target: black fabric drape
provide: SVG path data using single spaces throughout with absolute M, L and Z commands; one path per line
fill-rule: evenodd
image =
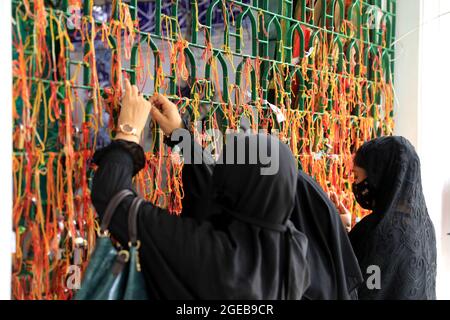
M 335 206 L 316 181 L 302 171 L 298 172 L 296 204 L 291 219 L 297 229 L 305 234 L 308 239 L 308 253 L 307 258 L 311 273 L 311 283 L 304 295 L 304 299 L 315 300 L 348 300 L 357 298 L 356 292 L 357 288 L 362 282 L 362 277 L 357 260 L 348 237 Z
M 340 300 L 357 299 L 357 288 L 362 282 L 362 277 L 358 263 L 347 235 L 335 206 L 316 181 L 302 171 L 299 171 L 297 179 L 297 190 L 294 209 L 290 218 L 296 228 L 308 237 L 308 251 L 307 258 L 310 271 L 310 285 L 302 298 L 311 300 Z M 218 228 L 224 227 L 232 217 L 220 214 L 220 209 L 215 211 L 205 199 L 211 198 L 212 182 L 212 166 L 203 164 L 187 164 L 183 169 L 183 184 L 185 188 L 185 197 L 183 201 L 183 214 L 200 219 L 207 219 Z M 198 154 L 202 152 L 201 147 L 197 145 L 194 151 Z
M 419 158 L 412 145 L 404 137 L 383 137 L 365 143 L 357 152 L 354 164 L 365 169 L 367 173 L 367 179 L 375 200 L 375 206 L 372 213 L 360 221 L 352 230 L 349 235 L 363 274 L 367 280 L 367 269 L 370 265 L 379 267 L 381 272 L 381 288 L 370 290 L 365 284 L 359 288 L 359 299 L 435 299 L 436 263 L 436 243 L 434 227 L 428 214 L 422 189 Z
M 255 176 L 258 165 L 228 165 L 217 171 L 227 173 L 219 177 L 214 171 L 212 192 L 217 195 L 226 195 L 228 202 L 213 203 L 214 210 L 222 208 L 221 216 L 232 217 L 219 226 L 204 219 L 172 215 L 148 202 L 141 206 L 139 214 L 139 237 L 142 243 L 140 250 L 142 269 L 148 285 L 150 297 L 156 299 L 300 299 L 309 283 L 309 273 L 306 261 L 307 241 L 305 236 L 293 228 L 292 224 L 285 223 L 294 206 L 296 177 L 295 164 L 289 149 L 279 142 L 280 168 L 278 173 L 270 178 L 260 179 Z M 108 202 L 115 193 L 125 188 L 130 190 L 134 164 L 133 159 L 139 158 L 132 155 L 129 148 L 125 148 L 120 143 L 114 142 L 109 146 L 97 152 L 93 160 L 100 166 L 95 174 L 91 194 L 93 203 L 100 217 L 103 213 Z M 127 244 L 127 211 L 133 196 L 123 201 L 113 218 L 110 227 L 111 233 L 123 244 Z M 246 220 L 246 217 L 271 224 L 282 224 L 287 228 L 284 232 L 274 231 Z M 263 192 L 267 206 L 262 206 L 257 203 Z M 270 137 L 254 136 L 248 139 L 268 139 L 275 145 Z M 229 189 L 237 187 L 243 192 L 238 194 Z M 242 172 L 242 166 L 247 169 Z M 193 197 L 202 197 L 198 194 Z
M 212 179 L 214 167 L 214 161 L 207 152 L 205 152 L 199 144 L 191 137 L 190 146 L 191 146 L 190 159 L 187 159 L 187 154 L 182 152 L 184 156 L 185 162 L 183 166 L 182 172 L 183 192 L 184 196 L 182 200 L 182 216 L 196 219 L 201 221 L 207 218 L 209 212 L 208 208 L 211 206 L 211 197 Z M 202 161 L 195 161 L 202 158 Z M 182 143 L 177 144 L 182 146 Z

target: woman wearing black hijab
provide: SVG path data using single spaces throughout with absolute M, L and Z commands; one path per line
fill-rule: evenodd
M 307 262 L 310 270 L 310 285 L 303 295 L 303 300 L 344 300 L 357 299 L 357 289 L 363 280 L 361 272 L 347 233 L 342 224 L 337 210 L 333 203 L 317 182 L 300 169 L 297 176 L 297 182 L 295 202 L 295 206 L 290 218 L 295 227 L 308 238 Z M 219 227 L 225 224 L 226 217 L 213 213 L 221 211 L 211 209 L 209 203 L 204 199 L 210 199 L 213 161 L 212 160 L 196 163 L 191 161 L 183 166 L 183 184 L 184 188 L 183 209 L 183 217 L 189 216 L 198 219 L 207 219 Z M 194 144 L 192 148 L 192 154 L 205 155 L 200 145 Z M 249 130 L 249 124 L 242 118 L 240 124 L 242 132 Z
M 148 202 L 140 207 L 138 222 L 138 235 L 141 242 L 140 255 L 142 270 L 147 283 L 149 295 L 152 299 L 300 299 L 309 284 L 309 272 L 306 260 L 307 241 L 305 236 L 294 228 L 288 219 L 294 207 L 297 170 L 294 159 L 288 147 L 273 137 L 265 135 L 236 136 L 236 141 L 244 145 L 245 154 L 249 154 L 251 147 L 257 145 L 257 162 L 252 164 L 247 160 L 245 164 L 217 164 L 214 169 L 211 190 L 213 194 L 211 209 L 218 218 L 215 223 L 205 220 L 174 216 Z M 93 160 L 99 167 L 94 177 L 91 197 L 98 214 L 101 218 L 109 201 L 119 190 L 132 189 L 132 176 L 144 167 L 144 153 L 131 133 L 141 132 L 151 108 L 153 117 L 167 135 L 181 128 L 181 119 L 175 121 L 177 110 L 165 97 L 158 95 L 152 100 L 154 108 L 137 93 L 137 89 L 126 81 L 126 91 L 119 120 L 119 127 L 125 128 L 108 147 L 96 152 Z M 110 224 L 110 233 L 124 245 L 128 242 L 127 211 L 135 196 L 130 196 L 124 200 L 116 211 Z M 260 157 L 262 146 L 266 146 L 271 155 L 278 155 L 278 172 L 273 175 L 259 175 L 267 166 Z M 227 145 L 223 153 L 235 152 L 238 144 Z
M 436 263 L 436 244 L 434 228 L 428 214 L 422 190 L 419 159 L 412 145 L 404 137 L 383 137 L 365 143 L 356 153 L 354 161 L 355 182 L 353 186 L 353 191 L 358 202 L 363 208 L 369 209 L 373 212 L 360 221 L 351 231 L 349 235 L 363 274 L 366 280 L 379 268 L 380 272 L 380 286 L 363 284 L 358 291 L 360 299 L 435 299 Z

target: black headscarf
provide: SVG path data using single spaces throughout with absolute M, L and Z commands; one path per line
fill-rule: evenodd
M 263 291 L 272 291 L 269 297 L 279 299 L 300 299 L 304 291 L 309 285 L 309 270 L 306 263 L 306 258 L 307 241 L 305 236 L 297 230 L 289 219 L 295 203 L 295 198 L 297 169 L 293 155 L 289 148 L 275 137 L 261 134 L 257 135 L 237 134 L 228 139 L 221 157 L 215 167 L 212 182 L 212 211 L 208 218 L 218 228 L 228 228 L 238 221 L 242 222 L 252 229 L 252 237 L 258 238 L 261 246 L 254 253 L 254 257 L 265 271 L 265 282 L 269 283 Z M 245 164 L 240 164 L 237 155 L 239 146 L 245 146 Z M 262 156 L 266 151 L 271 160 L 267 162 L 268 158 L 263 159 Z M 227 163 L 232 159 L 234 164 Z M 277 286 L 279 289 L 273 291 Z
M 300 299 L 309 284 L 309 268 L 306 260 L 307 242 L 305 235 L 295 229 L 289 218 L 294 206 L 297 170 L 293 156 L 288 147 L 275 138 L 265 135 L 237 136 L 235 146 L 227 145 L 224 155 L 240 145 L 245 146 L 244 153 L 248 155 L 251 146 L 265 146 L 271 155 L 277 155 L 278 170 L 272 175 L 261 175 L 261 170 L 270 167 L 259 155 L 255 164 L 217 164 L 214 169 L 210 191 L 213 195 L 211 209 L 215 220 L 170 215 L 165 211 L 148 202 L 142 205 L 139 212 L 138 235 L 141 242 L 140 253 L 141 263 L 151 299 Z M 131 158 L 117 143 L 98 154 L 95 158 L 99 167 L 94 178 L 92 199 L 100 217 L 112 195 L 122 188 L 131 186 L 132 167 Z M 127 244 L 127 211 L 132 198 L 123 201 L 113 217 L 110 227 L 111 233 L 123 244 Z M 193 194 L 193 198 L 201 196 L 201 192 Z
M 436 244 L 434 228 L 428 214 L 422 189 L 419 158 L 412 145 L 404 137 L 383 137 L 365 143 L 357 152 L 354 160 L 356 165 L 366 170 L 369 188 L 375 201 L 372 213 L 360 221 L 351 231 L 350 238 L 364 277 L 368 278 L 367 268 L 373 265 L 380 268 L 381 288 L 371 290 L 365 285 L 360 286 L 359 293 L 359 299 L 435 299 L 436 261 Z
M 354 253 L 348 237 L 335 206 L 317 182 L 300 170 L 298 174 L 296 204 L 291 219 L 297 229 L 304 233 L 308 239 L 308 249 L 307 260 L 311 271 L 310 275 L 311 279 L 310 286 L 304 294 L 304 299 L 317 300 L 343 300 L 356 299 L 356 289 L 362 282 L 362 276 Z

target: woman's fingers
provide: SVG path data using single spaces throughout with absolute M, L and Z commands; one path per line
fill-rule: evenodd
M 171 104 L 171 102 L 167 97 L 167 96 L 159 94 L 157 96 L 159 100 L 160 100 L 162 104 L 166 106 L 170 104 Z
M 160 128 L 164 131 L 165 135 L 169 136 L 175 129 L 183 127 L 183 123 L 178 111 L 177 106 L 169 100 L 166 96 L 156 93 L 150 100 L 155 108 L 152 108 L 152 115 L 154 120 L 159 124 Z
M 150 100 L 148 100 L 143 97 L 142 98 L 148 106 L 148 110 L 149 112 L 153 109 L 153 105 Z
M 333 202 L 337 205 L 339 201 L 338 200 L 337 194 L 333 191 L 330 191 L 330 197 Z
M 156 93 L 150 100 L 157 108 L 162 110 L 162 112 L 164 112 L 169 108 L 171 103 L 169 99 L 165 96 L 158 93 Z
M 125 97 L 125 96 L 130 97 L 134 97 L 136 98 L 140 96 L 138 87 L 135 85 L 131 85 L 129 79 L 125 78 L 124 83 L 125 81 L 125 94 L 124 99 Z
M 129 80 L 126 78 L 124 79 L 125 89 L 125 93 L 124 97 L 126 96 L 130 96 L 132 92 L 131 84 Z
M 330 191 L 330 198 L 342 215 L 343 214 L 347 214 L 350 212 L 339 198 L 335 191 Z
M 340 217 L 342 222 L 344 226 L 348 233 L 351 229 L 351 214 L 347 213 L 348 214 L 341 214 Z
M 151 108 L 150 113 L 151 111 L 152 118 L 161 126 L 159 127 L 164 127 L 166 123 L 167 119 L 166 118 L 158 109 L 159 108 Z
M 135 85 L 132 86 L 132 91 L 134 96 L 137 97 L 139 96 L 139 91 L 137 86 Z

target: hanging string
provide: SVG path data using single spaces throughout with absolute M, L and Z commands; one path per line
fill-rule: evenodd
M 220 153 L 220 137 L 216 136 L 217 130 L 238 129 L 243 115 L 250 120 L 252 132 L 263 129 L 276 134 L 289 146 L 304 171 L 314 177 L 326 192 L 335 191 L 354 214 L 353 220 L 368 214 L 355 204 L 351 191 L 353 154 L 364 142 L 377 136 L 392 134 L 394 123 L 392 116 L 395 96 L 391 75 L 384 55 L 387 30 L 385 24 L 380 27 L 382 46 L 372 44 L 354 18 L 340 21 L 340 36 L 329 32 L 335 25 L 328 21 L 316 27 L 301 19 L 301 10 L 294 10 L 302 32 L 295 31 L 294 41 L 285 38 L 290 26 L 280 17 L 282 29 L 274 59 L 234 52 L 234 37 L 243 44 L 243 27 L 234 34 L 230 27 L 236 25 L 237 17 L 249 6 L 256 22 L 256 33 L 253 38 L 268 39 L 274 29 L 265 23 L 272 18 L 266 9 L 234 3 L 227 6 L 224 1 L 213 14 L 221 18 L 226 39 L 216 46 L 213 42 L 212 30 L 196 21 L 194 33 L 206 40 L 192 45 L 184 36 L 177 17 L 161 15 L 160 36 L 140 31 L 138 20 L 133 20 L 128 4 L 120 0 L 113 0 L 110 20 L 104 22 L 94 21 L 93 4 L 80 19 L 79 28 L 67 28 L 71 13 L 46 7 L 44 0 L 20 0 L 14 4 L 13 63 L 13 188 L 14 192 L 13 223 L 17 245 L 13 260 L 12 287 L 14 297 L 18 299 L 69 299 L 74 293 L 66 284 L 68 268 L 76 264 L 83 272 L 95 243 L 95 232 L 99 225 L 90 198 L 90 187 L 95 166 L 91 162 L 98 143 L 100 130 L 106 127 L 110 139 L 114 137 L 119 113 L 123 78 L 135 74 L 137 83 L 142 91 L 152 82 L 154 92 L 166 93 L 182 113 L 190 113 L 192 122 L 202 119 L 202 127 L 192 127 L 194 137 L 204 146 L 213 145 L 214 157 Z M 154 124 L 147 147 L 145 168 L 133 179 L 136 190 L 146 199 L 176 215 L 182 214 L 183 185 L 182 180 L 183 157 L 164 144 L 162 130 Z M 98 72 L 98 46 L 111 52 L 109 87 L 101 85 Z M 181 97 L 181 82 L 188 82 L 190 88 L 189 97 Z M 193 1 L 194 16 L 199 17 L 200 4 Z M 81 1 L 71 0 L 69 4 L 83 10 Z M 80 61 L 74 61 L 75 51 L 83 48 Z M 130 60 L 134 61 L 133 70 L 123 70 Z M 355 1 L 345 1 L 345 13 L 352 6 Z M 309 11 L 307 17 L 322 16 L 320 12 Z M 109 123 L 103 123 L 103 113 L 109 114 Z M 209 76 L 200 67 L 209 64 Z M 236 76 L 223 77 L 225 71 L 233 72 Z M 186 59 L 189 50 L 195 60 Z M 240 74 L 240 82 L 230 83 Z M 289 50 L 295 54 L 288 62 Z M 300 39 L 305 43 L 300 53 Z M 155 62 L 150 64 L 151 51 Z M 269 45 L 261 42 L 257 48 Z M 195 69 L 197 77 L 189 73 Z

